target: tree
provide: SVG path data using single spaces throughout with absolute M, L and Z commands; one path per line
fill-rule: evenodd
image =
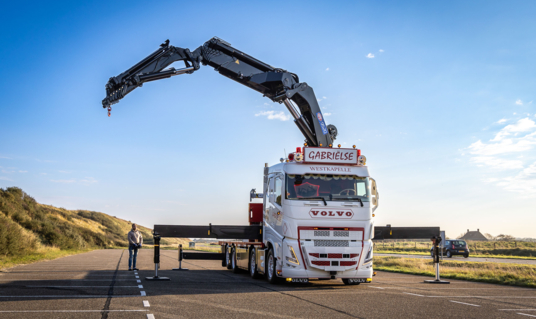
M 510 235 L 501 234 L 499 235 L 495 238 L 498 241 L 514 241 L 515 239 L 516 238 Z
M 484 236 L 489 240 L 494 240 L 495 238 L 494 236 L 488 233 L 485 233 Z

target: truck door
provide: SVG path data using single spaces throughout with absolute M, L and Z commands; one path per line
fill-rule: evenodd
M 267 204 L 268 216 L 267 221 L 269 225 L 281 235 L 282 221 L 283 216 L 282 207 L 282 192 L 283 180 L 281 175 L 278 175 L 270 177 L 269 182 L 269 194 Z

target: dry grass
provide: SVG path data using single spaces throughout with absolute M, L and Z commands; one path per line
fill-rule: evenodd
M 440 263 L 441 277 L 448 278 L 509 285 L 536 288 L 536 265 L 530 265 L 513 264 L 484 262 L 470 262 L 444 261 Z M 382 257 L 374 257 L 374 269 L 395 272 L 416 274 L 420 275 L 435 276 L 435 272 L 433 264 L 431 260 L 416 258 Z

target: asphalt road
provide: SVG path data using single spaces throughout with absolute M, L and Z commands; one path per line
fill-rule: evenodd
M 487 262 L 504 263 L 523 264 L 536 265 L 536 260 L 532 259 L 518 259 L 496 258 L 470 257 L 466 258 L 462 256 L 453 256 L 452 258 L 448 258 L 444 256 L 443 260 L 463 261 L 472 262 Z M 397 257 L 412 258 L 416 258 L 431 259 L 431 255 L 413 255 L 395 254 L 391 254 L 375 253 L 374 256 L 388 256 Z
M 536 289 L 531 289 L 451 280 L 451 285 L 434 285 L 422 283 L 427 277 L 379 272 L 372 283 L 355 286 L 344 286 L 341 281 L 316 281 L 306 285 L 291 284 L 271 285 L 263 280 L 250 278 L 246 273 L 236 274 L 222 268 L 220 261 L 185 261 L 182 265 L 190 271 L 170 271 L 177 266 L 177 251 L 163 251 L 160 275 L 170 277 L 171 281 L 156 282 L 143 279 L 154 274 L 152 250 L 142 250 L 139 257 L 139 273 L 127 272 L 128 250 L 101 250 L 13 268 L 0 273 L 0 318 L 238 318 L 469 318 L 519 318 L 536 317 Z

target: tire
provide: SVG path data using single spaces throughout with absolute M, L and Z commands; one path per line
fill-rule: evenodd
M 277 284 L 280 282 L 279 281 L 276 274 L 276 260 L 272 248 L 270 248 L 267 255 L 266 262 L 266 272 L 265 270 L 266 276 L 266 280 L 271 284 Z
M 452 254 L 450 250 L 447 250 L 446 256 L 449 258 L 452 258 Z
M 234 248 L 232 248 L 231 257 L 231 268 L 234 274 L 235 273 L 239 273 L 240 271 L 240 270 L 237 264 L 236 255 L 236 249 Z
M 231 257 L 231 253 L 229 251 L 229 247 L 227 244 L 225 250 L 226 265 L 227 269 L 232 269 Z
M 466 254 L 465 253 L 464 258 L 468 258 L 469 256 L 470 255 Z
M 249 262 L 249 273 L 251 278 L 256 279 L 260 276 L 259 275 L 256 265 L 256 254 L 255 249 L 253 246 L 252 249 L 250 253 Z
M 355 282 L 351 279 L 342 279 L 343 283 L 346 285 L 357 285 L 361 284 L 359 282 Z
M 434 258 L 434 253 L 432 249 L 430 253 L 432 258 Z

